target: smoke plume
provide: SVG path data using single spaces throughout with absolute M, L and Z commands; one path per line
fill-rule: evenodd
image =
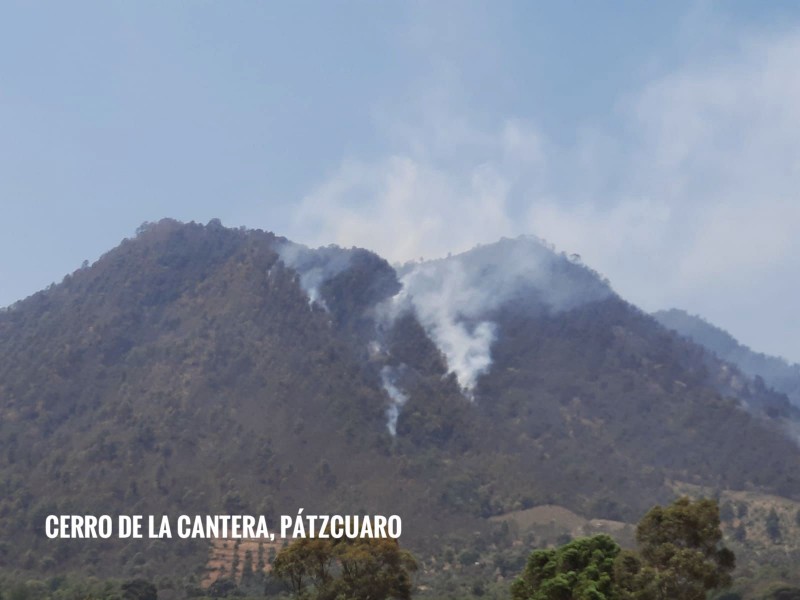
M 610 287 L 595 273 L 562 255 L 557 254 L 543 242 L 531 237 L 522 237 L 514 240 L 505 239 L 495 244 L 479 247 L 455 257 L 407 265 L 400 270 L 402 289 L 383 309 L 385 315 L 392 319 L 406 311 L 412 310 L 446 359 L 449 368 L 466 394 L 471 397 L 478 378 L 489 370 L 492 363 L 491 348 L 497 336 L 497 327 L 491 315 L 501 307 L 513 303 L 524 310 L 538 309 L 559 312 L 612 294 Z
M 384 389 L 390 397 L 391 403 L 386 412 L 387 420 L 387 428 L 392 436 L 396 436 L 396 427 L 400 409 L 408 401 L 408 396 L 397 386 L 396 381 L 399 371 L 402 367 L 387 366 L 381 368 L 381 376 L 382 384 Z
M 276 248 L 281 260 L 285 265 L 298 273 L 300 286 L 306 293 L 309 299 L 309 305 L 316 304 L 328 311 L 328 308 L 320 294 L 320 286 L 328 280 L 342 272 L 350 265 L 351 251 L 334 246 L 311 249 L 303 245 L 287 241 Z

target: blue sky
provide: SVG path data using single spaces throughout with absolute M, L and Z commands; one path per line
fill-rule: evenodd
M 165 217 L 268 229 L 308 244 L 363 245 L 395 260 L 437 256 L 509 235 L 536 233 L 605 274 L 622 295 L 647 310 L 677 306 L 705 316 L 757 349 L 800 361 L 800 246 L 800 4 L 789 2 L 252 2 L 11 2 L 0 7 L 0 305 L 7 305 L 48 285 L 132 235 L 139 224 Z

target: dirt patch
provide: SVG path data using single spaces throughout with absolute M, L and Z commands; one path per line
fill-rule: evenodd
M 489 518 L 493 522 L 506 522 L 515 526 L 520 533 L 531 532 L 536 534 L 545 540 L 553 540 L 567 536 L 573 538 L 604 533 L 613 536 L 623 547 L 631 547 L 633 543 L 633 526 L 625 522 L 602 519 L 587 519 L 562 506 L 556 505 L 543 505 L 523 510 L 515 511 Z
M 566 529 L 571 530 L 583 527 L 588 521 L 570 510 L 557 505 L 543 505 L 512 512 L 490 518 L 490 521 L 500 522 L 505 521 L 510 521 L 515 523 L 520 529 L 525 530 L 537 526 L 554 525 L 558 525 Z

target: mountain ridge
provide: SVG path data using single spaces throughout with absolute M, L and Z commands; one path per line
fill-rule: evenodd
M 510 241 L 439 262 L 413 281 L 367 250 L 305 250 L 304 267 L 285 256 L 289 241 L 268 232 L 164 221 L 148 225 L 89 267 L 0 313 L 0 470 L 4 494 L 0 502 L 0 531 L 4 539 L 17 539 L 23 552 L 0 554 L 3 568 L 73 570 L 153 576 L 169 570 L 198 574 L 209 548 L 201 544 L 99 544 L 43 540 L 43 519 L 48 513 L 184 513 L 251 512 L 274 517 L 298 511 L 396 513 L 402 515 L 413 548 L 437 548 L 445 536 L 493 530 L 489 517 L 545 504 L 560 504 L 588 517 L 633 521 L 651 505 L 672 498 L 672 479 L 723 489 L 756 489 L 800 499 L 800 450 L 780 430 L 792 411 L 780 398 L 745 381 L 735 397 L 721 393 L 715 363 L 702 348 L 671 333 L 617 295 L 595 273 L 533 240 Z M 509 247 L 537 260 L 501 274 Z M 317 280 L 303 275 L 343 254 L 349 259 Z M 450 355 L 464 359 L 466 380 L 453 370 Z M 391 368 L 389 382 L 406 397 L 400 404 L 387 388 L 386 368 Z M 401 311 L 386 308 L 403 291 Z M 394 435 L 388 423 L 393 406 L 397 410 Z M 446 346 L 448 340 L 465 344 L 466 352 Z M 478 293 L 488 274 L 493 285 Z
M 692 315 L 680 309 L 671 309 L 654 312 L 653 316 L 663 325 L 689 338 L 713 352 L 721 359 L 735 365 L 750 377 L 761 379 L 776 390 L 787 395 L 793 404 L 800 405 L 800 365 L 790 362 L 783 358 L 754 351 L 736 340 L 732 335 L 697 315 Z

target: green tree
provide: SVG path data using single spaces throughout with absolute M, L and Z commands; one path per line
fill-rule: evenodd
M 411 594 L 412 584 L 411 575 L 417 568 L 416 561 L 409 552 L 401 550 L 396 540 L 378 539 L 338 540 L 302 539 L 291 544 L 278 553 L 273 564 L 274 574 L 290 585 L 296 597 L 314 600 L 331 600 L 341 597 L 356 600 L 381 600 L 385 599 L 408 600 Z
M 718 504 L 715 500 L 699 500 L 694 502 L 682 497 L 666 508 L 658 506 L 651 509 L 639 523 L 637 529 L 638 552 L 624 551 L 606 534 L 575 540 L 557 549 L 533 551 L 522 574 L 511 587 L 512 600 L 704 600 L 708 591 L 727 587 L 736 560 L 733 553 L 722 545 Z
M 512 585 L 511 592 L 513 600 L 610 600 L 616 597 L 614 593 L 613 578 L 615 560 L 620 553 L 620 548 L 614 540 L 606 535 L 598 535 L 593 537 L 576 539 L 557 549 L 549 550 L 537 550 L 532 553 L 522 574 Z
M 639 600 L 704 600 L 708 591 L 727 587 L 730 583 L 730 575 L 735 565 L 735 558 L 732 552 L 723 546 L 718 504 L 715 500 L 703 499 L 694 502 L 686 498 L 682 498 L 667 507 L 656 506 L 648 512 L 638 525 L 636 537 L 640 555 L 626 554 L 616 564 L 615 575 L 621 597 Z
M 372 600 L 393 598 L 399 600 L 407 600 L 411 597 L 412 585 L 411 575 L 417 568 L 416 562 L 412 555 L 406 551 L 401 550 L 397 542 L 389 539 L 361 539 L 334 543 L 334 554 L 340 567 L 340 574 L 337 580 L 337 588 L 344 593 L 344 597 L 357 600 Z
M 330 572 L 333 560 L 332 542 L 328 540 L 314 539 L 300 539 L 280 551 L 274 560 L 273 567 L 275 575 L 290 585 L 294 594 L 300 597 L 305 596 L 307 588 L 311 586 L 318 588 L 326 587 L 331 578 Z
M 738 542 L 742 543 L 746 541 L 747 537 L 747 532 L 746 528 L 743 523 L 739 523 L 741 524 L 734 530 L 733 534 L 733 538 Z
M 122 584 L 122 596 L 124 600 L 157 600 L 158 596 L 156 586 L 152 583 L 143 579 L 135 579 Z
M 774 543 L 780 542 L 782 535 L 779 516 L 773 507 L 767 515 L 765 524 L 767 533 L 771 541 Z

